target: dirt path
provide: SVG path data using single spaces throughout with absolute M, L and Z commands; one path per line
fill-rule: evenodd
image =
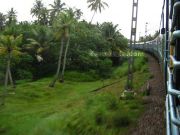
M 164 89 L 162 75 L 161 70 L 157 61 L 155 58 L 149 55 L 147 55 L 149 62 L 148 60 L 149 65 L 149 69 L 150 71 L 153 75 L 154 76 L 149 82 L 151 89 L 150 95 L 148 98 L 148 100 L 150 100 L 146 107 L 146 110 L 142 117 L 140 118 L 136 127 L 136 128 L 131 130 L 129 134 L 130 135 L 165 135 L 165 120 L 164 116 L 165 104 L 165 91 Z

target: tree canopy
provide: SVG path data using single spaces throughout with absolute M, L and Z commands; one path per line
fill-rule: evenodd
M 118 62 L 112 58 L 114 54 L 120 56 L 121 52 L 126 50 L 127 40 L 120 32 L 117 25 L 110 22 L 105 22 L 101 24 L 92 24 L 80 19 L 83 13 L 80 9 L 72 8 L 67 8 L 65 3 L 60 0 L 55 0 L 48 9 L 41 0 L 36 0 L 31 10 L 31 15 L 37 17 L 37 20 L 30 22 L 25 21 L 23 22 L 18 22 L 16 12 L 16 10 L 12 8 L 6 15 L 0 13 L 0 26 L 1 30 L 0 33 L 1 37 L 5 38 L 9 37 L 9 39 L 18 39 L 21 34 L 22 42 L 17 48 L 16 44 L 5 44 L 8 45 L 12 45 L 13 51 L 18 50 L 24 55 L 19 57 L 17 63 L 15 59 L 12 63 L 11 68 L 14 79 L 33 79 L 35 80 L 47 76 L 53 75 L 57 69 L 58 64 L 61 69 L 58 74 L 58 78 L 62 78 L 65 74 L 65 70 L 74 70 L 88 72 L 94 72 L 100 76 L 105 76 L 101 74 L 104 69 L 97 68 L 104 65 L 109 71 L 113 64 Z M 100 0 L 91 0 L 87 2 L 91 4 L 89 5 L 96 13 L 98 9 L 101 13 L 101 10 L 108 4 Z M 1 46 L 0 53 L 4 52 L 4 47 Z M 2 60 L 6 58 L 1 55 Z M 3 65 L 1 60 L 0 65 Z M 59 62 L 61 58 L 61 62 Z

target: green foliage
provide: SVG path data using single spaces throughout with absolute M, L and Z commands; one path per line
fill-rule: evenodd
M 107 93 L 109 94 L 105 96 L 107 97 L 105 97 L 107 101 L 107 106 L 106 104 L 107 108 L 107 109 L 112 110 L 117 110 L 119 106 L 118 107 L 119 102 L 117 97 L 109 93 Z
M 2 72 L 0 72 L 0 85 L 3 84 L 4 78 L 4 73 Z
M 103 125 L 106 121 L 107 117 L 106 114 L 106 110 L 102 108 L 97 108 L 99 109 L 95 110 L 94 115 L 96 124 L 99 125 Z
M 107 78 L 111 76 L 112 68 L 112 61 L 108 59 L 103 59 L 105 60 L 100 60 L 98 63 L 98 74 L 103 78 Z
M 23 79 L 23 80 L 26 79 L 30 79 L 30 81 L 33 77 L 32 73 L 26 70 L 20 69 L 18 70 L 17 71 L 16 76 L 17 74 L 16 78 Z
M 22 22 L 16 23 L 16 13 L 13 8 L 9 13 L 9 23 L 0 33 L 1 40 L 0 51 L 1 54 L 13 53 L 12 64 L 12 73 L 15 79 L 18 79 L 17 84 L 17 91 L 15 95 L 8 95 L 5 106 L 1 108 L 0 123 L 0 133 L 9 135 L 18 134 L 48 135 L 52 134 L 75 135 L 110 134 L 115 135 L 120 132 L 124 133 L 128 128 L 139 116 L 143 107 L 140 103 L 139 99 L 135 97 L 120 101 L 119 96 L 124 88 L 123 83 L 126 79 L 122 77 L 127 74 L 127 61 L 120 67 L 115 68 L 116 62 L 114 55 L 119 55 L 122 51 L 126 51 L 127 45 L 127 39 L 117 30 L 118 26 L 108 22 L 102 24 L 92 25 L 85 21 L 80 21 L 81 11 L 72 8 L 64 9 L 64 4 L 60 0 L 56 0 L 52 6 L 52 10 L 47 9 L 44 5 L 41 0 L 36 0 L 34 5 L 30 13 L 37 17 L 37 20 L 31 23 L 27 22 Z M 66 40 L 70 37 L 70 44 L 67 56 L 67 71 L 65 74 L 66 81 L 63 85 L 59 84 L 53 89 L 46 86 L 50 80 L 49 78 L 42 78 L 53 74 L 56 69 L 62 36 Z M 138 88 L 146 81 L 138 78 L 145 78 L 147 70 L 146 59 L 136 58 L 135 63 L 135 71 L 139 71 L 134 80 L 140 82 L 134 87 Z M 118 87 L 108 87 L 112 93 L 107 92 L 93 93 L 91 91 L 102 86 L 102 82 L 99 80 L 104 80 L 106 85 L 115 81 L 121 77 L 122 81 Z M 0 84 L 4 82 L 5 57 L 0 57 L 0 80 Z M 99 1 L 95 5 L 89 0 L 90 5 L 94 11 L 101 10 L 106 3 Z M 41 61 L 37 61 L 37 56 L 40 56 L 44 59 Z M 34 82 L 27 82 L 30 80 L 42 79 Z M 2 93 L 3 87 L 0 86 L 0 96 Z M 139 104 L 136 109 L 134 103 Z M 109 56 L 100 54 L 110 54 Z M 127 103 L 129 101 L 133 103 Z
M 142 69 L 142 71 L 145 70 L 141 68 L 145 68 L 142 66 L 145 65 L 146 61 L 147 63 L 147 58 L 145 57 L 137 57 L 139 58 L 135 59 L 135 60 L 134 64 L 135 62 L 134 66 L 134 70 L 137 71 Z
M 96 80 L 100 78 L 96 75 L 95 71 L 91 70 L 90 72 L 83 72 L 71 71 L 67 71 L 65 75 L 65 79 L 67 80 L 81 82 L 95 81 Z
M 108 4 L 106 2 L 99 0 L 87 0 L 87 1 L 89 4 L 88 8 L 91 8 L 91 10 L 97 12 L 99 9 L 99 11 L 101 14 L 102 8 L 104 9 L 106 5 L 108 8 Z
M 5 62 L 2 57 L 1 59 L 0 57 L 0 85 L 3 84 L 4 80 L 5 72 Z
M 140 116 L 143 111 L 143 105 L 141 97 L 136 96 L 132 99 L 121 100 L 119 97 L 122 93 L 124 89 L 124 83 L 126 80 L 125 76 L 117 85 L 111 86 L 102 90 L 102 91 L 96 93 L 91 91 L 98 88 L 102 86 L 102 82 L 98 80 L 99 81 L 88 82 L 83 80 L 80 82 L 67 80 L 63 85 L 58 83 L 54 89 L 50 88 L 46 85 L 50 80 L 50 78 L 46 78 L 33 82 L 21 81 L 17 81 L 17 91 L 15 95 L 8 96 L 6 100 L 6 106 L 1 108 L 0 123 L 0 127 L 5 135 L 22 134 L 36 135 L 43 134 L 43 135 L 56 134 L 70 135 L 77 134 L 81 135 L 88 134 L 90 135 L 95 134 L 109 134 L 113 135 L 122 134 L 128 134 L 128 130 L 137 120 Z M 140 85 L 135 86 L 136 89 L 140 88 L 149 78 L 147 72 L 138 71 L 135 74 L 134 82 L 140 84 Z M 68 70 L 67 77 L 72 75 L 70 74 L 75 74 L 75 78 L 83 78 L 81 73 L 78 72 L 72 73 Z M 96 70 L 92 70 L 85 74 L 89 76 L 96 74 Z M 113 80 L 103 80 L 107 83 L 113 82 L 117 80 L 111 79 Z M 4 88 L 1 87 L 0 86 L 0 94 Z
M 127 75 L 128 71 L 128 63 L 126 60 L 123 64 L 114 70 L 112 76 L 113 78 L 117 78 L 117 79 L 122 77 L 126 75 Z
M 159 34 L 159 31 L 155 31 L 153 35 L 150 34 L 145 36 L 141 36 L 139 39 L 139 42 L 145 42 L 154 40 Z
M 114 126 L 117 128 L 119 128 L 126 127 L 130 125 L 131 121 L 130 117 L 124 114 L 125 115 L 123 115 L 118 112 L 116 113 L 115 114 L 112 119 L 113 119 Z
M 141 57 L 135 57 L 134 66 L 134 72 L 139 71 L 143 72 L 147 72 L 148 70 L 148 65 L 146 64 L 147 60 L 147 58 L 143 56 Z M 115 78 L 120 78 L 128 74 L 128 62 L 126 61 L 122 63 L 122 65 L 117 68 L 116 67 L 112 74 L 112 77 Z
M 66 10 L 62 9 L 63 11 L 55 15 L 53 27 L 48 27 L 45 25 L 41 25 L 35 23 L 21 22 L 15 25 L 11 25 L 5 28 L 1 35 L 12 35 L 16 37 L 22 33 L 22 43 L 18 45 L 18 50 L 22 50 L 21 51 L 23 55 L 15 58 L 12 66 L 13 74 L 15 74 L 15 78 L 22 79 L 25 77 L 16 74 L 18 73 L 14 70 L 21 70 L 25 68 L 27 72 L 31 72 L 33 79 L 38 79 L 47 76 L 51 75 L 55 72 L 59 54 L 59 47 L 62 34 L 66 37 L 66 36 L 70 36 L 70 43 L 67 55 L 66 69 L 73 70 L 89 72 L 89 71 L 94 70 L 97 75 L 103 78 L 110 77 L 111 72 L 111 68 L 114 64 L 114 59 L 102 58 L 107 56 L 100 55 L 104 53 L 108 53 L 112 51 L 112 47 L 107 40 L 107 37 L 103 35 L 103 31 L 100 24 L 92 25 L 84 21 L 79 21 L 77 15 L 77 10 L 71 9 Z M 117 48 L 114 51 L 120 53 L 120 50 L 124 50 L 127 44 L 125 38 L 121 34 L 117 32 L 118 33 L 114 38 L 114 43 L 113 48 Z M 35 1 L 40 4 L 38 8 L 37 5 L 33 5 L 38 9 L 36 13 L 38 14 L 40 9 L 43 7 L 42 2 Z M 43 59 L 40 61 L 36 61 L 40 57 Z M 5 52 L 1 49 L 0 53 Z M 54 5 L 59 3 L 58 0 Z M 63 20 L 67 22 L 64 24 Z M 89 80 L 95 80 L 93 79 L 86 79 Z M 25 55 L 28 55 L 28 59 Z M 63 5 L 65 3 L 60 3 Z M 25 60 L 24 56 L 27 58 Z M 111 60 L 113 64 L 110 63 Z

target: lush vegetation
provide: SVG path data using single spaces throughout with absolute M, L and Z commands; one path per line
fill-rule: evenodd
M 146 59 L 144 56 L 135 58 L 134 72 L 135 76 L 133 89 L 134 88 L 135 95 L 122 96 L 126 82 L 128 70 L 128 64 L 125 57 L 120 57 L 128 52 L 127 46 L 128 40 L 118 31 L 118 26 L 110 22 L 105 22 L 101 24 L 93 24 L 81 19 L 82 13 L 80 9 L 72 8 L 67 8 L 65 3 L 60 0 L 56 0 L 47 8 L 41 0 L 36 0 L 30 12 L 37 19 L 32 22 L 18 22 L 17 17 L 17 12 L 12 7 L 6 15 L 0 12 L 0 106 L 0 134 L 11 135 L 22 135 L 26 134 L 33 135 L 37 135 L 41 134 L 46 135 L 90 135 L 94 134 L 103 135 L 114 135 L 127 133 L 129 127 L 133 126 L 144 109 L 144 104 L 142 98 L 142 92 L 138 90 L 146 81 L 150 76 L 147 69 Z M 102 0 L 87 0 L 88 5 L 94 13 L 93 18 L 96 12 L 100 11 L 109 5 Z M 12 84 L 11 88 L 8 84 Z
M 22 134 L 37 135 L 41 134 L 46 135 L 52 135 L 56 134 L 61 135 L 73 135 L 90 135 L 94 134 L 107 135 L 115 135 L 119 134 L 122 135 L 127 134 L 130 127 L 134 126 L 137 120 L 143 112 L 145 103 L 142 99 L 142 93 L 139 89 L 149 78 L 148 67 L 146 63 L 147 60 L 143 57 L 135 58 L 135 67 L 136 69 L 134 83 L 135 81 L 134 89 L 136 93 L 136 96 L 130 95 L 124 98 L 120 96 L 123 93 L 126 80 L 127 66 L 128 66 L 125 61 L 121 67 L 114 68 L 110 78 L 105 80 L 104 81 L 104 85 L 110 84 L 115 81 L 119 80 L 119 82 L 111 86 L 106 87 L 96 92 L 92 91 L 103 86 L 102 80 L 94 81 L 91 80 L 91 74 L 87 74 L 84 77 L 84 73 L 72 72 L 67 73 L 65 77 L 66 79 L 63 85 L 58 82 L 55 88 L 48 87 L 46 84 L 52 79 L 48 78 L 41 79 L 35 82 L 30 82 L 18 81 L 17 90 L 15 95 L 10 93 L 6 99 L 6 105 L 0 108 L 0 133 L 6 135 L 11 135 L 15 134 L 20 135 Z M 71 80 L 71 76 L 73 76 L 75 80 Z M 83 80 L 88 78 L 92 81 Z
M 50 9 L 44 6 L 43 2 L 40 0 L 36 0 L 31 10 L 31 14 L 38 19 L 33 22 L 18 22 L 16 12 L 13 8 L 5 15 L 1 13 L 0 19 L 1 25 L 0 37 L 5 40 L 0 40 L 0 55 L 1 59 L 0 64 L 1 65 L 0 78 L 5 78 L 4 73 L 8 68 L 6 85 L 9 77 L 12 85 L 16 84 L 15 80 L 27 79 L 31 80 L 35 80 L 55 74 L 54 79 L 48 83 L 52 88 L 57 80 L 64 81 L 65 70 L 74 70 L 82 72 L 95 72 L 99 76 L 105 78 L 109 76 L 104 74 L 105 71 L 109 72 L 113 65 L 118 65 L 119 61 L 118 55 L 119 56 L 121 52 L 126 50 L 127 40 L 118 30 L 117 25 L 115 25 L 110 22 L 105 22 L 102 24 L 92 24 L 80 19 L 82 14 L 81 9 L 67 8 L 65 3 L 63 3 L 59 0 L 55 0 L 53 4 L 50 4 Z M 101 5 L 101 0 L 97 4 L 99 9 Z M 18 38 L 17 44 L 12 40 Z M 97 7 L 93 10 L 97 11 Z M 21 40 L 18 39 L 20 35 Z M 9 60 L 9 64 L 5 64 L 8 62 Z M 8 42 L 10 42 L 11 46 Z

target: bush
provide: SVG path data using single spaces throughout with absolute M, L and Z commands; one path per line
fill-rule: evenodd
M 106 120 L 105 111 L 101 109 L 98 109 L 96 110 L 94 116 L 95 114 L 95 121 L 97 125 L 103 125 L 101 124 L 105 123 Z
M 143 56 L 144 57 L 139 57 L 135 58 L 135 60 L 134 64 L 135 62 L 134 67 L 135 72 L 136 71 L 141 70 L 141 69 L 145 64 L 147 62 L 147 58 Z
M 128 93 L 128 91 L 125 96 L 125 99 L 128 100 L 132 100 L 136 97 L 134 97 L 134 93 L 130 93 L 132 92 Z
M 116 128 L 125 127 L 129 126 L 129 125 L 131 122 L 130 118 L 127 116 L 119 114 L 121 113 L 116 113 L 113 117 L 113 123 Z
M 26 70 L 20 69 L 18 69 L 17 72 L 17 79 L 23 80 L 24 79 L 32 79 L 33 76 L 32 73 Z
M 124 62 L 123 64 L 116 69 L 113 73 L 112 77 L 117 79 L 122 77 L 126 75 L 127 75 L 128 71 L 128 62 Z
M 118 100 L 114 95 L 110 94 L 109 94 L 106 99 L 107 103 L 107 108 L 110 110 L 117 110 L 118 108 Z
M 106 58 L 107 59 L 101 60 L 99 61 L 98 68 L 98 72 L 99 76 L 103 78 L 107 78 L 111 76 L 112 72 L 112 61 L 110 59 Z
M 148 71 L 148 67 L 149 66 L 145 65 L 141 67 L 141 70 L 142 74 L 143 72 L 147 72 Z

